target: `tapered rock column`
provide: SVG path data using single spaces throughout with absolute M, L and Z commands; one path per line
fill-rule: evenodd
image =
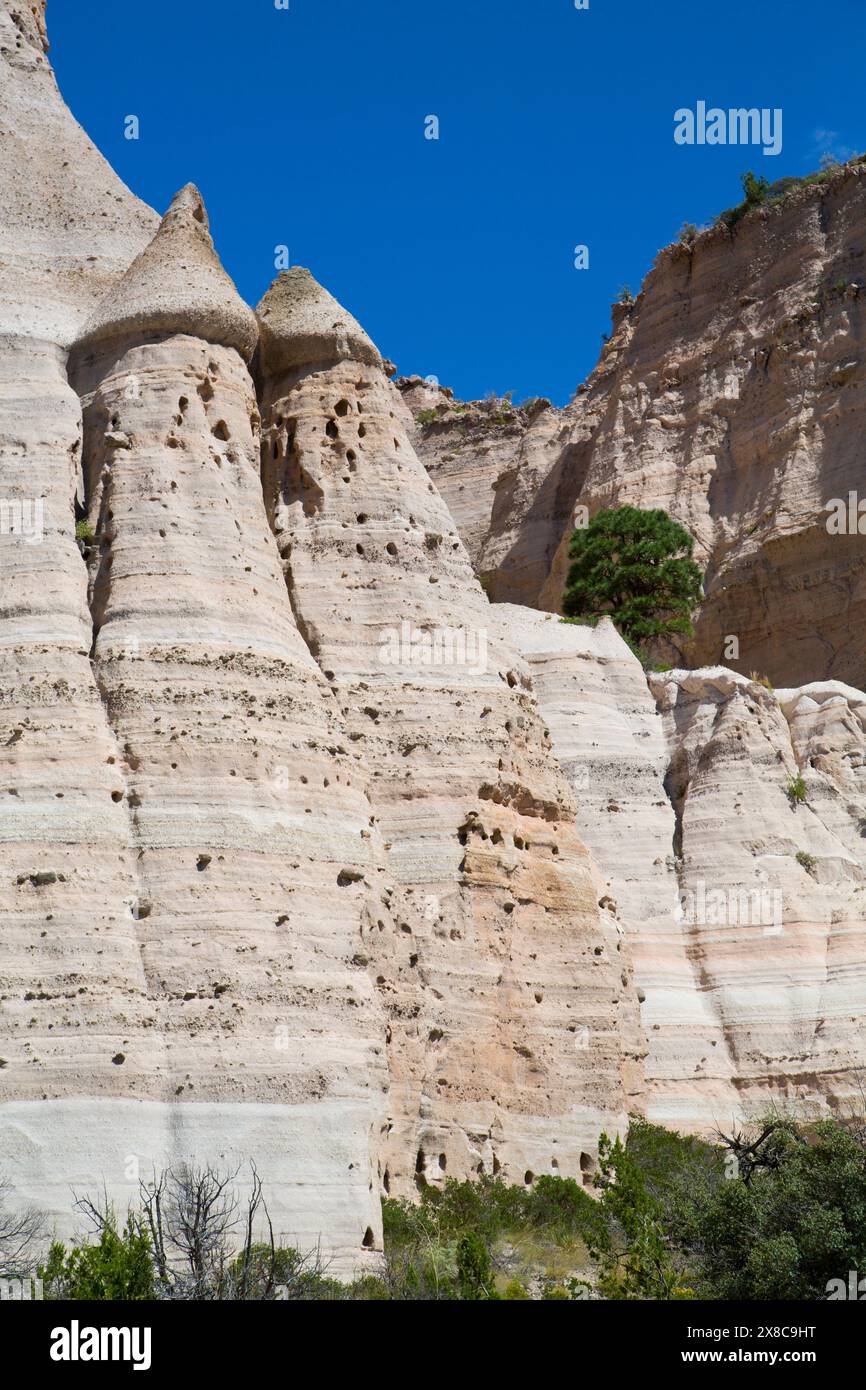
M 81 409 L 66 375 L 66 348 L 95 304 L 148 241 L 158 219 L 123 186 L 62 103 L 44 51 L 44 4 L 0 2 L 0 676 L 0 1174 L 12 1187 L 12 1203 L 34 1200 L 65 1235 L 78 1223 L 69 1188 L 99 1190 L 102 1176 L 87 1159 L 77 1168 L 71 1156 L 79 1138 L 92 1156 L 92 1120 L 82 1127 L 72 1112 L 85 1095 L 93 1106 L 110 1106 L 130 1085 L 120 1054 L 137 1054 L 143 1072 L 156 1072 L 162 1049 L 146 984 L 134 915 L 135 865 L 129 846 L 118 749 L 89 664 L 91 634 L 86 568 L 75 539 L 75 499 L 80 477 Z
M 369 807 L 346 746 L 336 701 L 298 631 L 261 498 L 257 406 L 246 363 L 256 342 L 256 322 L 218 263 L 200 196 L 190 185 L 177 196 L 153 241 L 92 318 L 72 355 L 72 378 L 84 404 L 86 510 L 94 536 L 91 578 L 95 670 L 122 755 L 122 792 L 136 855 L 139 930 L 148 985 L 167 1042 L 164 1083 L 134 1090 L 164 1104 L 155 1119 L 180 1153 L 256 1159 L 279 1230 L 296 1242 L 322 1240 L 346 1267 L 378 1239 L 379 1217 L 370 1164 L 384 1109 L 384 1022 L 361 953 L 361 921 L 376 917 L 375 850 Z M 125 1066 L 134 1076 L 144 1060 L 132 1053 Z
M 0 1099 L 28 1102 L 73 1094 L 110 1095 L 123 1088 L 120 1070 L 111 1059 L 128 1046 L 138 1046 L 145 1070 L 157 1065 L 158 1053 L 132 910 L 136 869 L 128 844 L 121 761 L 88 661 L 91 635 L 85 566 L 74 539 L 74 504 L 80 428 L 79 402 L 66 383 L 63 353 L 52 344 L 7 339 L 0 357 L 0 912 L 3 948 L 0 969 Z M 0 1130 L 0 1157 L 39 1144 L 38 1128 L 25 1117 Z M 66 1179 L 58 1172 L 47 1176 L 48 1187 L 60 1182 L 68 1199 Z
M 263 487 L 300 627 L 339 700 L 353 746 L 361 756 L 393 886 L 387 910 L 367 928 L 365 953 L 389 1018 L 391 1109 L 383 1150 L 383 1186 L 393 1193 L 413 1184 L 486 1171 L 529 1183 L 541 1172 L 583 1175 L 588 1183 L 600 1129 L 617 1129 L 624 1117 L 621 1039 L 625 970 L 616 933 L 605 939 L 585 850 L 576 837 L 567 787 L 550 754 L 531 691 L 512 652 L 488 639 L 488 605 L 446 509 L 413 451 L 396 392 L 384 374 L 379 354 L 359 325 L 301 268 L 280 276 L 260 305 Z

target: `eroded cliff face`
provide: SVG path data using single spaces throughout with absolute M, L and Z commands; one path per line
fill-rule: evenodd
M 0 1172 L 72 1234 L 69 1192 L 103 1188 L 122 1210 L 151 1168 L 180 1162 L 257 1163 L 278 1235 L 305 1250 L 320 1241 L 347 1274 L 381 1243 L 379 1194 L 485 1171 L 528 1182 L 544 1171 L 591 1181 L 599 1132 L 623 1129 L 629 1096 L 640 1093 L 642 1043 L 623 934 L 599 906 L 596 877 L 574 826 L 573 806 L 519 658 L 504 638 L 488 641 L 489 607 L 447 510 L 411 448 L 406 412 L 365 332 L 302 271 L 277 282 L 255 319 L 218 263 L 200 194 L 184 188 L 161 222 L 120 186 L 62 106 L 42 49 L 42 7 L 20 11 L 0 0 L 4 120 L 29 153 L 28 182 L 10 162 L 0 243 L 0 495 L 21 506 L 3 517 L 0 653 L 0 893 L 6 945 L 0 959 Z M 249 367 L 261 333 L 255 385 Z
M 753 1112 L 769 1098 L 791 1104 L 802 1114 L 853 1113 L 862 1102 L 862 1072 L 866 1034 L 866 845 L 863 808 L 866 695 L 834 681 L 774 692 L 729 671 L 717 668 L 650 677 L 663 718 L 670 759 L 666 783 L 678 814 L 678 872 L 694 959 L 727 1039 L 742 1107 Z
M 720 225 L 662 251 L 634 305 L 614 305 L 612 334 L 592 375 L 563 412 L 546 411 L 531 421 L 518 411 L 490 413 L 486 403 L 464 404 L 409 378 L 405 396 L 416 417 L 419 451 L 447 499 L 492 598 L 559 611 L 568 568 L 568 543 L 579 506 L 591 516 L 604 506 L 662 507 L 686 527 L 696 542 L 695 555 L 707 572 L 707 599 L 698 618 L 695 640 L 664 656 L 690 666 L 723 663 L 745 673 L 763 673 L 776 685 L 830 677 L 861 686 L 866 682 L 863 654 L 866 604 L 863 552 L 866 521 L 855 509 L 863 501 L 860 439 L 866 414 L 866 165 L 862 160 L 746 215 L 731 231 Z M 840 529 L 835 517 L 834 502 L 846 504 Z
M 575 833 L 570 799 L 506 637 L 487 645 L 491 613 L 452 520 L 411 447 L 397 394 L 388 382 L 373 345 L 306 272 L 297 268 L 281 276 L 260 306 L 264 484 L 267 507 L 278 541 L 298 623 L 334 691 L 359 760 L 386 858 L 380 873 L 387 903 L 366 934 L 366 952 L 388 1019 L 391 1094 L 381 1153 L 385 1190 L 406 1191 L 418 1175 L 434 1182 L 454 1173 L 498 1173 L 518 1182 L 544 1170 L 590 1174 L 597 1131 L 622 1124 L 624 1052 L 621 1016 L 629 1007 L 620 943 L 603 932 L 586 854 Z
M 633 1108 L 664 1124 L 707 1131 L 784 1100 L 804 1114 L 843 1113 L 858 1102 L 866 1041 L 866 695 L 825 675 L 860 669 L 860 540 L 826 532 L 824 503 L 856 486 L 856 425 L 862 414 L 862 168 L 660 258 L 636 307 L 616 310 L 613 337 L 592 379 L 565 411 L 498 400 L 464 406 L 415 378 L 393 387 L 379 352 L 358 323 L 300 268 L 278 278 L 254 317 L 219 264 L 199 192 L 185 187 L 162 221 L 121 186 L 63 107 L 44 55 L 44 6 L 0 1 L 4 189 L 0 252 L 0 1173 L 72 1233 L 69 1192 L 106 1188 L 121 1210 L 151 1168 L 178 1162 L 257 1163 L 278 1236 L 307 1250 L 320 1241 L 349 1274 L 380 1244 L 379 1195 L 484 1172 L 531 1184 L 541 1172 L 592 1180 L 599 1131 L 620 1132 Z M 573 510 L 629 501 L 667 508 L 695 533 L 711 582 L 693 650 L 716 664 L 724 637 L 738 637 L 741 664 L 791 679 L 779 692 L 716 665 L 647 678 L 608 622 L 592 632 L 523 606 L 558 601 Z
M 568 418 L 543 398 L 516 406 L 508 397 L 461 403 L 449 390 L 412 376 L 395 382 L 415 425 L 413 440 L 418 454 L 451 513 L 475 569 L 491 601 L 534 606 L 550 572 L 558 543 L 572 511 L 568 473 L 571 456 Z
M 861 1080 L 866 1048 L 866 817 L 863 813 L 866 695 L 833 681 L 775 693 L 725 668 L 671 672 L 646 679 L 637 661 L 607 619 L 594 630 L 504 604 L 499 618 L 529 663 L 538 703 L 575 794 L 578 830 L 604 875 L 608 908 L 627 936 L 647 1041 L 645 1111 L 652 1120 L 671 1127 L 708 1132 L 761 1114 L 776 1104 L 807 1117 L 854 1114 L 861 1102 Z
M 866 409 L 864 248 L 866 244 L 866 165 L 854 163 L 823 184 L 807 186 L 745 217 L 731 233 L 720 227 L 662 253 L 632 310 L 624 312 L 597 372 L 572 406 L 580 462 L 571 473 L 571 500 L 590 509 L 625 504 L 666 509 L 696 537 L 696 556 L 707 569 L 707 597 L 685 655 L 690 666 L 719 663 L 765 674 L 775 685 L 829 677 L 864 685 L 863 645 L 866 599 L 862 535 L 828 533 L 828 503 L 862 487 L 860 440 Z M 539 605 L 558 608 L 567 569 L 567 535 L 563 539 Z M 735 636 L 739 653 L 726 641 Z

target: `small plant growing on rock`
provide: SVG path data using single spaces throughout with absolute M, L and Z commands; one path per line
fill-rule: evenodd
M 75 537 L 79 545 L 91 545 L 95 540 L 95 536 L 88 520 L 84 519 L 76 523 L 75 532 Z
M 796 862 L 808 873 L 813 876 L 817 865 L 817 858 L 805 851 L 799 851 L 795 856 Z
M 802 776 L 798 775 L 790 780 L 786 789 L 786 794 L 792 806 L 792 808 L 805 803 L 807 799 L 807 789 L 806 784 Z
M 765 177 L 756 176 L 754 172 L 750 171 L 742 176 L 742 184 L 746 206 L 750 208 L 758 206 L 765 201 L 770 187 L 769 181 Z
M 752 170 L 741 176 L 741 180 L 744 196 L 743 201 L 736 206 L 721 213 L 716 221 L 732 230 L 743 217 L 755 208 L 760 206 L 766 202 L 770 189 L 770 185 L 767 179 L 755 175 Z
M 773 688 L 772 684 L 767 677 L 762 675 L 755 671 L 751 671 L 750 674 L 749 679 L 753 682 L 760 685 L 772 693 L 773 692 Z

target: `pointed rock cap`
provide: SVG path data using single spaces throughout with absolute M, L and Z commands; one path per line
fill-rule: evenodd
M 379 367 L 383 365 L 379 352 L 358 322 L 303 267 L 293 267 L 278 276 L 257 308 L 260 330 L 261 370 L 265 376 L 275 375 L 301 365 L 350 359 Z
M 234 347 L 249 362 L 256 345 L 259 330 L 252 310 L 242 301 L 230 277 L 224 271 L 208 231 L 208 218 L 200 192 L 190 183 L 177 194 L 151 242 L 135 260 L 115 288 L 99 303 L 75 346 L 80 348 L 122 336 L 170 332 L 186 333 L 213 343 Z

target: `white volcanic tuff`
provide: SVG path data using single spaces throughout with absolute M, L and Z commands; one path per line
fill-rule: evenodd
M 41 339 L 68 347 L 92 309 L 150 239 L 159 222 L 158 216 L 130 193 L 83 132 L 63 102 L 44 51 L 44 6 L 17 0 L 0 0 L 0 186 L 0 332 Z
M 864 817 L 864 694 L 834 684 L 774 693 L 731 672 L 720 668 L 693 672 L 674 672 L 650 678 L 663 715 L 671 759 L 669 779 L 681 817 L 681 887 L 693 897 L 703 889 L 732 895 L 763 890 L 780 895 L 781 931 L 758 909 L 729 908 L 720 922 L 711 907 L 695 928 L 695 957 L 730 1046 L 743 1108 L 755 1112 L 772 1099 L 792 1103 L 805 1113 L 818 1114 L 857 1105 L 866 1043 L 866 844 L 859 829 Z M 807 802 L 793 804 L 789 789 L 798 776 L 805 778 Z
M 127 1094 L 149 1098 L 171 1094 L 216 1104 L 276 1102 L 285 1106 L 284 1123 L 302 1134 L 293 1149 L 305 1156 L 326 1142 L 341 1113 L 354 1164 L 369 1174 L 371 1132 L 378 1124 L 386 1079 L 380 1010 L 359 956 L 361 919 L 377 900 L 342 886 L 372 873 L 377 848 L 363 787 L 358 786 L 331 692 L 298 633 L 262 504 L 258 465 L 258 409 L 244 359 L 255 338 L 255 323 L 215 259 L 200 196 L 189 187 L 176 198 L 153 243 L 90 321 L 72 355 L 71 375 L 84 404 L 84 469 L 88 514 L 96 539 L 90 559 L 94 670 L 119 745 L 138 884 L 139 932 L 148 987 L 165 1041 L 167 1073 L 156 1086 L 133 1048 L 125 1065 Z M 302 1221 L 297 1202 L 308 1202 L 343 1263 L 359 1256 L 367 1231 L 375 1241 L 381 1228 L 369 1179 L 348 1230 L 327 1163 L 292 1175 L 267 1174 L 281 1218 Z M 202 330 L 221 336 L 220 346 L 199 336 Z M 151 311 L 146 290 L 160 285 Z
M 866 695 L 833 681 L 775 693 L 724 668 L 651 675 L 649 692 L 639 665 L 606 619 L 594 631 L 509 605 L 493 609 L 529 664 L 540 710 L 552 733 L 554 748 L 575 788 L 578 829 L 607 877 L 606 888 L 629 939 L 647 1038 L 645 1113 L 660 1124 L 708 1131 L 764 1110 L 778 1100 L 812 1116 L 855 1107 L 866 1050 L 866 810 Z M 808 801 L 793 809 L 787 789 L 802 774 Z
M 85 569 L 74 539 L 74 502 L 79 480 L 81 417 L 79 401 L 67 383 L 64 348 L 91 307 L 144 242 L 156 217 L 126 191 L 65 110 L 43 53 L 43 6 L 0 3 L 0 187 L 0 499 L 4 503 L 0 552 L 0 892 L 4 947 L 0 976 L 0 1098 L 46 1099 L 81 1090 L 108 1096 L 123 1089 L 122 1068 L 111 1061 L 126 1046 L 139 1046 L 154 1070 L 160 1066 L 161 1046 L 149 1000 L 131 905 L 135 892 L 134 860 L 129 851 L 118 751 L 87 659 L 92 641 Z M 22 509 L 30 535 L 10 531 L 11 507 Z
M 3 921 L 3 957 L 0 966 L 1 1096 L 49 1097 L 82 1087 L 107 1095 L 121 1089 L 120 1071 L 111 1060 L 128 1042 L 144 1043 L 153 1066 L 159 1066 L 160 1043 L 149 1031 L 153 1022 L 130 904 L 135 894 L 134 860 L 128 849 L 126 810 L 117 800 L 123 787 L 119 753 L 88 663 L 91 635 L 86 572 L 72 533 L 81 408 L 66 380 L 62 351 L 50 345 L 7 339 L 0 357 L 0 499 L 41 504 L 41 534 L 0 533 L 0 914 Z
M 365 1257 L 358 1249 L 358 1222 L 368 1219 L 370 1232 L 375 1233 L 379 1200 L 369 1187 L 373 1161 L 369 1107 L 365 1100 L 320 1098 L 288 1108 L 279 1103 L 175 1100 L 171 1103 L 78 1095 L 50 1103 L 12 1099 L 0 1109 L 3 1173 L 22 1203 L 32 1203 L 45 1213 L 60 1239 L 79 1237 L 82 1218 L 70 1210 L 73 1194 L 102 1193 L 97 1171 L 107 1177 L 106 1187 L 119 1213 L 136 1206 L 140 1197 L 138 1175 L 145 1179 L 165 1165 L 215 1166 L 223 1171 L 238 1172 L 236 1186 L 239 1196 L 249 1184 L 251 1158 L 264 1182 L 266 1201 L 276 1240 L 306 1253 L 320 1249 L 330 1257 L 329 1274 L 350 1277 L 362 1270 Z
M 375 364 L 340 358 L 344 346 L 325 344 L 325 359 L 297 366 L 294 344 L 311 339 L 305 306 L 320 302 L 305 270 L 283 276 L 258 310 L 270 328 L 262 363 L 263 467 L 266 506 L 277 536 L 300 627 L 338 696 L 351 738 L 368 773 L 368 793 L 388 856 L 388 908 L 370 927 L 365 948 L 389 1018 L 390 1118 L 381 1148 L 385 1190 L 406 1191 L 420 1172 L 430 1181 L 486 1170 L 519 1179 L 543 1171 L 590 1173 L 599 1130 L 623 1123 L 622 1050 L 617 1028 L 627 984 L 615 945 L 606 947 L 585 852 L 574 834 L 569 797 L 549 755 L 533 701 L 514 670 L 515 654 L 497 641 L 487 663 L 391 666 L 388 642 L 403 624 L 432 633 L 459 626 L 471 639 L 487 634 L 491 614 L 451 520 L 413 451 L 397 395 Z M 296 279 L 305 293 L 288 293 L 285 282 Z
M 620 930 L 624 930 L 641 999 L 646 1046 L 645 1087 L 632 1094 L 631 1103 L 659 1123 L 707 1128 L 733 1114 L 738 1105 L 727 1038 L 702 983 L 691 931 L 677 916 L 678 888 L 674 850 L 676 819 L 665 786 L 669 760 L 661 722 L 640 665 L 607 618 L 594 629 L 560 621 L 554 616 L 511 605 L 494 605 L 490 613 L 518 648 L 529 667 L 539 709 L 551 733 L 553 749 L 574 789 L 577 829 L 605 878 L 598 892 Z

